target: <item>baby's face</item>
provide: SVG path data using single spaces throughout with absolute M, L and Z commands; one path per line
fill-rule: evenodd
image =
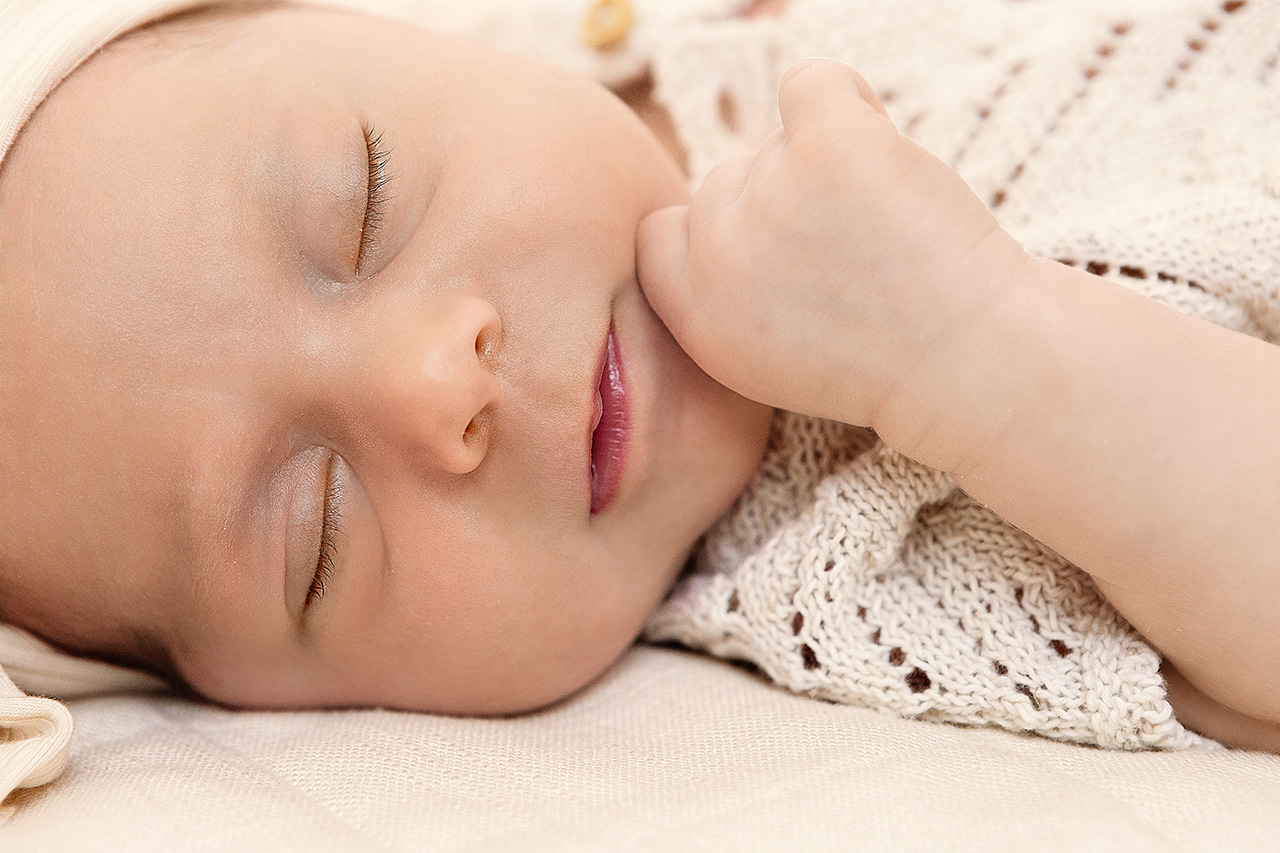
M 696 538 L 729 505 L 760 460 L 770 412 L 715 385 L 686 357 L 648 307 L 634 278 L 635 227 L 644 213 L 686 199 L 683 177 L 630 111 L 592 83 L 374 18 L 286 7 L 219 24 L 209 43 L 180 51 L 147 33 L 124 41 L 74 74 L 39 111 L 0 175 L 0 548 L 5 615 L 70 646 L 126 655 L 155 647 L 200 693 L 229 704 L 255 706 L 372 705 L 460 713 L 513 713 L 557 700 L 596 677 L 628 646 L 675 577 Z M 619 364 L 623 384 L 606 393 L 599 431 L 598 388 Z M 612 328 L 617 359 L 605 359 Z

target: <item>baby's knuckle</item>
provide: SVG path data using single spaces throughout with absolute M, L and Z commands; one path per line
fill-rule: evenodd
M 825 171 L 846 166 L 854 153 L 851 149 L 851 137 L 845 128 L 837 127 L 835 121 L 829 119 L 801 128 L 791 137 L 788 147 L 792 161 L 801 165 Z

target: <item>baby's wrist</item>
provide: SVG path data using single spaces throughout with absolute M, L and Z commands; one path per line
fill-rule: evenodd
M 1036 300 L 1044 262 L 1029 255 L 1004 231 L 996 228 L 978 259 L 946 285 L 952 292 L 980 294 L 938 329 L 917 336 L 918 349 L 904 353 L 899 363 L 905 366 L 902 375 L 886 392 L 872 412 L 871 425 L 889 446 L 927 465 L 951 472 L 968 460 L 974 448 L 985 444 L 1007 390 L 1001 377 L 1021 359 L 1026 359 L 1035 348 L 1036 331 L 1027 323 L 1026 305 Z

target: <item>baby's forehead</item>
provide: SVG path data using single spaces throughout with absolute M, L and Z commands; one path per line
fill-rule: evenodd
M 169 20 L 123 36 L 72 74 L 36 113 L 4 164 L 9 186 L 0 185 L 0 202 L 22 200 L 26 220 L 38 218 L 41 232 L 71 236 L 84 254 L 96 239 L 106 244 L 98 264 L 144 258 L 148 244 L 164 243 L 163 253 L 175 255 L 201 241 L 210 242 L 236 221 L 214 208 L 240 208 L 240 216 L 260 199 L 244 198 L 249 178 L 257 179 L 258 190 L 270 186 L 257 172 L 274 166 L 263 161 L 269 142 L 263 130 L 286 112 L 317 115 L 315 92 L 325 81 L 272 73 L 289 59 L 267 50 L 261 34 L 255 36 L 246 26 L 257 7 L 235 5 Z
M 276 0 L 264 0 L 264 2 L 217 2 L 203 5 L 154 20 L 120 35 L 105 48 L 104 53 L 116 52 L 124 48 L 137 48 L 134 60 L 150 62 L 169 61 L 184 64 L 193 58 L 225 60 L 225 50 L 250 33 L 249 23 L 256 17 L 265 13 L 287 11 L 290 5 Z

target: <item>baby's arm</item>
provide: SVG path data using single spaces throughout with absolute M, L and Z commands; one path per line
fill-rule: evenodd
M 755 156 L 725 163 L 714 172 L 689 206 L 656 213 L 641 226 L 640 279 L 655 308 L 701 367 L 724 384 L 764 403 L 875 428 L 884 440 L 906 455 L 949 472 L 967 492 L 1090 572 L 1109 599 L 1207 699 L 1264 723 L 1243 745 L 1280 746 L 1280 348 L 1173 311 L 1107 280 L 1025 254 L 954 172 L 896 131 L 869 86 L 846 65 L 813 60 L 790 70 L 779 92 L 784 128 Z M 1230 743 L 1230 723 L 1201 726 Z

